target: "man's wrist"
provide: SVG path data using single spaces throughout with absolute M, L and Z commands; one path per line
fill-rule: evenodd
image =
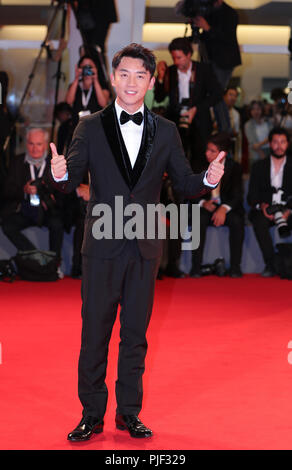
M 208 182 L 207 175 L 208 177 L 208 171 L 206 171 L 203 181 L 203 184 L 212 188 L 213 188 L 217 187 L 218 183 L 214 184 Z

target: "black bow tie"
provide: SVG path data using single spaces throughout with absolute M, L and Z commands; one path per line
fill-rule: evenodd
M 143 116 L 142 112 L 139 112 L 135 114 L 131 115 L 124 111 L 123 110 L 120 116 L 120 121 L 121 125 L 125 124 L 126 123 L 130 120 L 131 120 L 136 124 L 140 126 L 143 120 Z

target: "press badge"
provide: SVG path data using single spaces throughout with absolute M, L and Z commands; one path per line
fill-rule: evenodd
M 30 205 L 33 206 L 39 206 L 40 204 L 40 199 L 38 195 L 36 194 L 31 194 L 30 197 Z
M 91 114 L 92 113 L 88 110 L 83 110 L 85 111 L 81 111 L 77 114 L 79 115 L 79 119 L 83 117 Z

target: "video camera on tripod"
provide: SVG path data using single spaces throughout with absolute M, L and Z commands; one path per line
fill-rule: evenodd
M 192 32 L 191 41 L 195 43 L 198 42 L 200 35 L 199 28 L 194 25 L 193 19 L 197 16 L 202 16 L 204 17 L 209 15 L 212 11 L 217 0 L 182 0 L 177 3 L 175 8 L 176 14 L 184 16 L 188 18 L 191 26 Z

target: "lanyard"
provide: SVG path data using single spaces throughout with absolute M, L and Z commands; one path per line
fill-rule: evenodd
M 83 88 L 81 88 L 82 96 L 82 105 L 84 109 L 86 109 L 92 94 L 93 87 L 91 84 L 90 90 L 89 88 L 88 92 L 86 96 Z
M 43 175 L 46 164 L 46 161 L 43 161 L 42 166 L 41 164 L 40 170 L 38 174 L 38 176 L 40 179 Z M 34 180 L 35 180 L 35 168 L 33 164 L 30 164 L 30 169 L 31 179 Z

